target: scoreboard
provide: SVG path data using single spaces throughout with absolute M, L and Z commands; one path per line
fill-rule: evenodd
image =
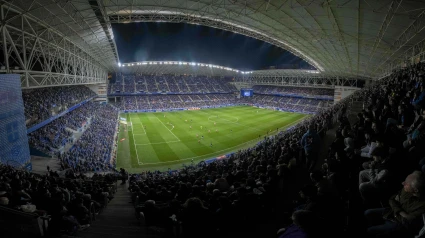
M 253 95 L 253 89 L 241 89 L 241 97 L 252 97 Z

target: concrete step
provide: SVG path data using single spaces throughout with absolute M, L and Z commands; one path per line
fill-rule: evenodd
M 160 236 L 152 232 L 148 232 L 146 227 L 142 227 L 137 220 L 135 216 L 135 211 L 132 203 L 131 203 L 131 196 L 127 184 L 123 185 L 118 182 L 117 192 L 114 197 L 102 213 L 97 216 L 95 221 L 92 223 L 91 227 L 83 231 L 78 232 L 77 236 L 84 238 L 106 238 L 125 237 L 134 238 L 138 237 L 155 238 L 159 238 Z

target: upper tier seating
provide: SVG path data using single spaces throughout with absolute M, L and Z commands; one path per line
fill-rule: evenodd
M 66 86 L 62 87 L 58 87 L 40 88 L 27 90 L 23 90 L 22 93 L 24 103 L 25 115 L 27 122 L 27 126 L 28 128 L 64 111 L 68 108 L 77 104 L 84 100 L 97 95 L 91 90 L 85 86 Z
M 193 93 L 216 92 L 233 92 L 237 89 L 232 85 L 228 83 L 231 82 L 231 78 L 223 77 L 192 76 L 156 75 L 124 75 L 120 74 L 114 82 L 110 82 L 108 89 L 108 94 L 139 93 L 162 93 L 166 92 L 179 93 Z

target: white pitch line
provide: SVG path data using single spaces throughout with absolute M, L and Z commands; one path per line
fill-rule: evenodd
M 155 163 L 144 163 L 144 165 L 152 165 L 168 163 L 172 163 L 178 161 L 185 161 L 197 158 L 214 154 L 231 149 L 237 147 L 238 147 L 244 144 L 248 144 L 252 143 L 257 140 L 263 140 L 262 138 L 260 139 L 256 138 L 256 139 L 251 140 L 240 144 L 232 147 L 229 147 L 225 149 L 218 151 L 213 152 L 211 153 L 198 156 L 189 158 L 176 160 L 172 161 L 167 161 Z M 288 128 L 294 124 L 298 124 L 298 122 L 309 118 L 309 116 L 305 116 L 305 117 L 299 119 L 291 123 L 284 126 L 283 128 Z
M 179 141 L 181 140 L 166 126 L 159 118 L 155 117 L 156 118 L 163 124 L 166 129 L 170 131 L 170 133 L 174 135 L 178 140 Z
M 141 124 L 144 131 L 145 136 L 147 134 L 145 129 L 144 128 L 142 121 L 141 121 L 139 117 L 139 120 Z
M 131 119 L 131 115 L 130 117 L 130 121 L 132 126 L 131 127 L 132 131 L 133 141 L 135 148 L 137 158 L 139 166 L 140 165 L 144 163 L 140 162 L 138 154 L 136 145 L 134 135 L 133 124 Z

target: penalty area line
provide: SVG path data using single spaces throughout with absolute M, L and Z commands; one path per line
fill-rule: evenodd
M 263 139 L 264 138 L 259 139 L 257 138 L 240 144 L 235 146 L 229 147 L 225 149 L 206 154 L 189 158 L 176 160 L 170 161 L 166 161 L 154 163 L 145 163 L 142 165 L 155 165 L 171 163 L 175 163 L 181 161 L 181 162 L 190 160 L 202 157 L 206 157 L 207 160 L 208 156 L 214 156 L 214 154 L 217 154 L 217 156 L 222 153 L 220 152 L 228 151 L 232 151 L 233 147 L 234 148 L 240 147 L 246 144 L 251 144 L 255 142 L 262 141 Z M 292 125 L 300 123 L 302 121 L 306 120 L 311 117 L 307 115 L 293 122 L 288 124 L 281 128 L 282 129 L 286 129 L 292 126 Z
M 177 138 L 178 141 L 180 141 L 180 139 L 166 126 L 160 119 L 156 117 L 163 125 L 167 130 L 169 130 L 172 135 Z

